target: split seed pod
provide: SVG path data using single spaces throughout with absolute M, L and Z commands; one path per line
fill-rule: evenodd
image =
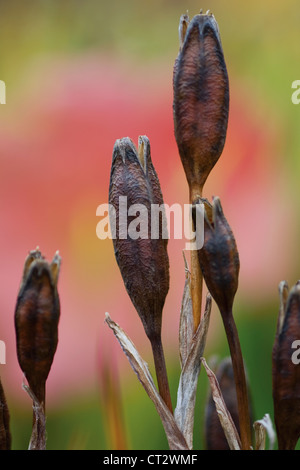
M 142 322 L 145 332 L 151 343 L 160 393 L 171 411 L 172 407 L 161 338 L 162 314 L 165 301 L 169 286 L 169 261 L 167 251 L 168 236 L 166 232 L 166 221 L 161 190 L 158 178 L 151 161 L 150 144 L 147 136 L 139 136 L 138 151 L 130 138 L 124 138 L 116 141 L 113 153 L 109 192 L 109 202 L 116 220 L 116 235 L 113 239 L 115 255 L 126 289 L 133 304 Z M 154 208 L 159 209 L 155 217 L 152 212 Z
M 240 264 L 238 252 L 235 239 L 232 231 L 224 215 L 220 200 L 219 198 L 215 197 L 212 205 L 205 199 L 198 200 L 204 204 L 204 243 L 202 248 L 198 252 L 199 263 L 207 286 L 212 296 L 216 302 L 222 314 L 222 315 L 232 310 L 233 302 L 238 286 L 238 280 Z M 194 225 L 196 224 L 195 211 L 193 210 Z
M 272 353 L 272 366 L 274 417 L 277 434 L 279 450 L 293 450 L 295 447 L 300 436 L 300 366 L 299 362 L 300 334 L 300 281 L 288 292 L 287 282 L 281 282 L 279 286 L 280 298 L 280 312 L 278 320 L 277 330 Z
M 238 286 L 239 266 L 240 268 L 238 251 L 233 233 L 224 215 L 219 198 L 214 197 L 212 206 L 205 198 L 198 201 L 204 203 L 204 243 L 202 248 L 198 250 L 198 258 L 202 273 L 209 291 L 219 308 L 222 318 L 226 334 L 233 366 L 235 380 L 239 414 L 239 424 L 241 436 L 241 441 L 243 450 L 249 450 L 251 446 L 251 427 L 249 409 L 248 393 L 242 353 L 238 334 L 233 315 L 233 302 Z M 194 225 L 196 228 L 195 204 L 192 211 Z
M 165 223 L 165 216 L 163 210 L 159 216 L 157 239 L 151 238 L 151 225 L 153 221 L 151 215 L 151 205 L 163 205 L 163 199 L 158 178 L 151 160 L 149 139 L 143 135 L 139 140 L 139 149 L 135 148 L 134 143 L 128 138 L 117 140 L 114 146 L 109 191 L 109 203 L 114 207 L 117 221 L 116 236 L 113 240 L 116 259 L 121 272 L 126 289 L 141 319 L 146 333 L 149 338 L 160 334 L 163 308 L 169 287 L 169 263 L 167 251 L 168 238 L 162 238 L 162 230 Z M 131 238 L 130 230 L 136 222 L 140 222 L 140 233 L 138 238 Z M 120 197 L 126 197 L 126 207 L 120 204 Z M 121 229 L 125 230 L 122 236 Z M 138 204 L 144 207 L 134 206 Z
M 15 325 L 17 349 L 17 355 L 20 367 L 24 374 L 28 382 L 31 391 L 35 396 L 42 407 L 45 407 L 45 384 L 52 364 L 58 341 L 58 325 L 60 314 L 60 304 L 57 289 L 57 284 L 61 260 L 60 255 L 56 253 L 50 265 L 44 258 L 38 249 L 37 249 L 30 252 L 25 261 L 23 276 L 17 300 L 15 312 Z
M 229 87 L 228 76 L 220 38 L 218 24 L 212 14 L 198 14 L 189 22 L 187 15 L 182 15 L 179 26 L 180 50 L 174 66 L 173 78 L 174 98 L 173 102 L 174 130 L 179 152 L 189 186 L 192 201 L 197 197 L 201 197 L 202 189 L 209 174 L 221 155 L 225 142 L 227 130 L 229 107 Z

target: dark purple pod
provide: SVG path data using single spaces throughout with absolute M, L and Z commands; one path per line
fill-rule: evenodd
M 272 354 L 272 379 L 273 393 L 274 415 L 278 441 L 278 448 L 281 450 L 293 450 L 295 447 L 300 436 L 300 285 L 299 281 L 289 292 L 286 282 L 282 282 L 279 287 L 281 300 L 280 314 L 279 316 L 276 335 L 274 342 Z
M 58 276 L 61 260 L 58 252 L 54 257 L 52 263 L 48 263 L 42 256 L 38 249 L 30 252 L 25 262 L 23 277 L 17 300 L 15 311 L 15 324 L 17 351 L 17 355 L 20 366 L 25 375 L 31 390 L 43 407 L 45 403 L 45 384 L 52 365 L 58 342 L 58 325 L 60 314 L 60 304 L 57 289 Z
M 229 107 L 229 85 L 227 71 L 217 23 L 213 15 L 209 14 L 198 14 L 189 22 L 185 15 L 181 17 L 179 30 L 180 34 L 180 50 L 174 66 L 173 81 L 174 94 L 173 107 L 175 137 L 177 142 L 179 152 L 190 189 L 192 200 L 202 195 L 202 188 L 210 172 L 218 160 L 223 150 L 227 131 Z
M 241 442 L 243 451 L 251 448 L 251 425 L 249 411 L 249 400 L 242 354 L 239 338 L 233 315 L 233 304 L 238 285 L 239 270 L 240 266 L 238 252 L 236 242 L 232 231 L 224 215 L 219 198 L 214 197 L 212 206 L 206 199 L 199 199 L 198 202 L 204 204 L 204 242 L 202 248 L 197 251 L 199 263 L 205 282 L 210 293 L 217 304 L 221 314 L 226 334 L 233 366 L 238 406 L 239 410 L 239 422 Z M 193 205 L 193 222 L 196 227 L 195 205 Z
M 240 269 L 239 256 L 235 239 L 232 231 L 224 215 L 222 207 L 219 198 L 215 197 L 212 205 L 205 199 L 198 200 L 204 204 L 204 243 L 202 248 L 198 252 L 199 263 L 207 286 L 212 296 L 216 302 L 222 314 L 222 315 L 232 311 L 233 302 L 238 287 L 239 267 Z M 194 223 L 196 223 L 195 214 L 193 210 Z
M 113 213 L 116 223 L 116 229 L 113 241 L 116 259 L 128 294 L 142 321 L 146 333 L 149 338 L 160 335 L 161 330 L 162 312 L 169 286 L 169 262 L 167 250 L 168 236 L 162 194 L 159 181 L 151 160 L 149 139 L 145 136 L 140 136 L 138 150 L 130 138 L 124 138 L 116 141 L 113 153 L 109 192 L 109 204 L 114 208 Z M 159 208 L 158 217 L 154 217 L 153 207 Z

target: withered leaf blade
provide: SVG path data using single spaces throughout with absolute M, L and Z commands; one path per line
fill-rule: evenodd
M 11 448 L 11 442 L 10 421 L 10 417 L 6 399 L 5 397 L 4 390 L 0 379 L 0 450 L 10 450 Z
M 278 336 L 281 332 L 283 325 L 286 311 L 286 307 L 289 293 L 289 289 L 288 284 L 286 281 L 281 281 L 279 284 L 278 288 L 279 294 L 279 311 L 277 325 L 276 335 Z
M 230 357 L 226 357 L 215 367 L 214 372 L 228 410 L 237 429 L 239 432 L 239 422 L 237 400 L 235 384 L 231 358 Z M 218 416 L 212 394 L 210 393 L 206 404 L 205 413 L 205 432 L 206 450 L 229 450 L 229 446 Z
M 265 450 L 266 444 L 266 430 L 262 423 L 261 423 L 258 421 L 256 421 L 253 425 L 255 433 L 255 450 Z
M 255 450 L 266 450 L 266 435 L 268 435 L 269 441 L 269 450 L 273 450 L 274 445 L 275 441 L 275 434 L 270 416 L 266 414 L 262 419 L 255 421 L 253 425 L 255 433 Z
M 182 368 L 177 394 L 177 403 L 174 415 L 177 425 L 184 435 L 190 449 L 192 449 L 193 445 L 194 413 L 195 407 L 196 393 L 201 363 L 201 357 L 204 351 L 208 331 L 211 309 L 211 297 L 208 293 L 206 301 L 206 305 L 204 313 L 197 330 L 192 339 L 188 354 Z
M 231 357 L 226 357 L 219 362 L 220 363 L 213 368 L 226 405 L 238 432 L 240 433 L 238 404 L 233 367 Z M 205 432 L 206 450 L 229 450 L 229 445 L 221 425 L 211 393 L 210 393 L 206 404 L 205 415 Z M 249 413 L 251 422 L 253 421 L 252 416 L 253 416 L 252 403 L 249 399 Z M 250 391 L 249 382 L 247 379 L 248 394 L 250 399 Z
M 206 362 L 205 358 L 202 357 L 201 360 L 206 371 L 210 384 L 212 396 L 215 403 L 216 409 L 217 412 L 228 443 L 231 450 L 241 450 L 241 444 L 239 435 L 235 425 L 231 416 L 228 410 L 225 402 L 217 379 L 213 371 L 209 367 Z
M 156 388 L 151 374 L 147 365 L 138 352 L 131 340 L 121 327 L 111 319 L 108 313 L 106 313 L 105 321 L 112 330 L 116 337 L 131 366 L 150 399 L 151 399 L 159 415 L 166 434 L 167 439 L 171 450 L 188 450 L 188 446 L 184 437 L 178 427 L 172 414 L 161 397 Z
M 189 352 L 194 334 L 193 309 L 191 295 L 191 285 L 190 287 L 191 278 L 189 270 L 186 259 L 183 252 L 185 267 L 185 281 L 182 299 L 180 315 L 179 336 L 179 350 L 180 356 L 181 368 L 183 368 Z

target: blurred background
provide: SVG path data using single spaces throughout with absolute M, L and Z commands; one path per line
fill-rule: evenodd
M 10 410 L 13 449 L 26 449 L 30 438 L 32 405 L 22 386 L 23 377 L 17 361 L 14 326 L 14 310 L 25 258 L 29 250 L 39 247 L 49 261 L 58 249 L 62 258 L 59 288 L 61 307 L 58 348 L 47 383 L 47 449 L 167 449 L 167 442 L 158 415 L 132 370 L 113 334 L 104 322 L 106 312 L 125 329 L 153 372 L 150 346 L 127 294 L 115 261 L 111 240 L 99 240 L 96 235 L 96 207 L 107 202 L 112 149 L 116 139 L 129 136 L 137 143 L 138 135 L 146 134 L 150 138 L 153 162 L 159 176 L 166 204 L 188 203 L 188 192 L 173 133 L 172 98 L 172 76 L 174 60 L 178 52 L 178 27 L 180 15 L 188 11 L 190 17 L 209 8 L 218 20 L 230 82 L 230 118 L 225 148 L 205 187 L 205 197 L 220 196 L 224 211 L 236 237 L 241 261 L 240 285 L 235 304 L 235 316 L 249 377 L 256 420 L 268 413 L 273 417 L 271 378 L 271 354 L 279 308 L 278 283 L 286 279 L 291 287 L 300 277 L 299 233 L 300 107 L 291 103 L 292 82 L 300 78 L 299 30 L 300 8 L 298 0 L 286 0 L 284 6 L 271 0 L 244 2 L 233 1 L 154 0 L 150 2 L 103 0 L 70 1 L 34 0 L 9 2 L 0 0 L 0 79 L 6 82 L 6 105 L 0 106 L 0 339 L 6 342 L 6 365 L 0 365 L 0 374 Z M 185 275 L 182 252 L 186 240 L 171 240 L 169 246 L 171 283 L 163 318 L 163 339 L 174 404 L 180 372 L 178 345 L 179 314 Z M 226 357 L 228 351 L 219 313 L 214 304 L 205 355 L 206 359 Z M 203 369 L 200 376 L 195 423 L 194 449 L 204 448 L 203 420 L 208 384 Z

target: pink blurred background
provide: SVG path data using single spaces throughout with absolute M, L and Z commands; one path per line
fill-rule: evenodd
M 96 208 L 107 201 L 112 149 L 116 139 L 129 136 L 137 143 L 138 135 L 146 134 L 150 139 L 153 162 L 159 176 L 166 204 L 188 203 L 188 192 L 173 133 L 172 100 L 172 69 L 177 50 L 177 31 L 179 16 L 187 8 L 180 5 L 171 6 L 169 2 L 155 2 L 166 17 L 172 9 L 172 34 L 169 19 L 167 36 L 173 35 L 172 45 L 159 54 L 157 47 L 147 61 L 117 48 L 113 53 L 104 46 L 60 51 L 56 49 L 29 53 L 19 67 L 11 67 L 11 79 L 2 71 L 7 87 L 7 104 L 0 107 L 0 214 L 1 218 L 0 269 L 0 337 L 7 345 L 7 364 L 0 367 L 1 378 L 11 400 L 27 404 L 28 398 L 21 388 L 22 374 L 17 362 L 13 316 L 24 261 L 28 251 L 38 246 L 49 261 L 58 249 L 62 258 L 59 288 L 61 303 L 61 318 L 59 326 L 59 344 L 47 386 L 50 405 L 98 386 L 101 364 L 109 362 L 115 356 L 122 376 L 131 373 L 113 334 L 104 323 L 105 311 L 126 330 L 142 353 L 150 360 L 149 347 L 138 318 L 125 291 L 115 260 L 111 240 L 100 241 L 96 235 Z M 204 193 L 209 200 L 214 195 L 220 195 L 224 210 L 236 237 L 241 259 L 240 287 L 236 305 L 252 304 L 255 315 L 255 307 L 277 299 L 277 285 L 284 278 L 292 283 L 296 281 L 298 253 L 295 257 L 299 232 L 296 220 L 298 187 L 293 179 L 292 165 L 285 153 L 285 145 L 291 137 L 283 120 L 287 105 L 284 100 L 275 107 L 271 92 L 264 98 L 264 74 L 255 78 L 254 70 L 240 67 L 246 60 L 241 50 L 231 49 L 233 32 L 225 21 L 236 12 L 237 18 L 243 18 L 243 8 L 231 1 L 226 12 L 217 2 L 211 2 L 221 30 L 230 79 L 230 115 L 227 139 L 224 152 L 208 180 Z M 179 314 L 184 278 L 182 250 L 186 241 L 170 239 L 169 246 L 171 283 L 164 314 L 163 333 L 166 349 L 177 360 Z M 248 42 L 243 44 L 251 65 L 259 44 Z M 266 33 L 266 42 L 270 40 L 280 15 L 276 16 L 276 10 L 270 20 L 271 27 Z M 291 67 L 286 79 L 288 89 L 297 72 Z M 189 2 L 191 16 L 199 11 L 194 2 Z M 257 59 L 258 67 L 264 67 L 264 56 L 262 51 Z M 239 35 L 253 33 L 240 24 Z M 251 19 L 255 19 L 255 9 L 257 1 L 250 9 Z M 275 83 L 274 97 L 281 85 Z M 12 12 L 6 11 L 7 18 L 13 17 Z M 53 14 L 55 19 L 59 19 L 59 11 Z M 134 19 L 138 24 L 139 16 L 137 11 Z M 265 73 L 272 75 L 271 65 Z M 162 41 L 162 27 L 158 32 Z M 290 93 L 285 91 L 287 103 Z M 70 35 L 73 28 L 68 24 Z

